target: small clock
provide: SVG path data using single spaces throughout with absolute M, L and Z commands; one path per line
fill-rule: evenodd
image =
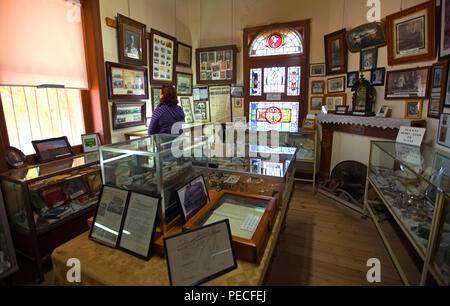
M 375 88 L 371 85 L 369 81 L 365 80 L 364 76 L 365 75 L 361 74 L 360 79 L 356 82 L 352 88 L 353 93 L 352 107 L 353 105 L 352 113 L 353 115 L 364 116 L 373 116 L 375 115 L 374 111 L 374 107 L 376 99 L 376 92 Z

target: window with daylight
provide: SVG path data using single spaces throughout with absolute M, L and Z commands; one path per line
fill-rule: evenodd
M 284 93 L 285 91 L 285 67 L 271 67 L 267 68 L 264 68 L 264 93 Z
M 283 28 L 276 27 L 263 32 L 256 37 L 250 47 L 249 53 L 249 57 L 273 56 L 277 55 L 300 54 L 304 53 L 302 39 L 299 33 L 294 30 Z
M 31 141 L 66 136 L 72 146 L 81 144 L 81 135 L 85 133 L 85 127 L 84 123 L 80 90 L 70 89 L 40 88 L 32 87 L 18 87 L 0 86 L 0 92 L 10 145 L 18 148 L 28 155 L 35 154 Z

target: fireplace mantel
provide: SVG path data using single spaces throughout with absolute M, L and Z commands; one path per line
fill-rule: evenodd
M 333 136 L 333 132 L 339 132 L 391 140 L 396 140 L 400 126 L 425 127 L 427 121 L 413 119 L 389 118 L 353 116 L 329 114 L 319 114 L 317 117 L 317 122 L 321 124 L 322 129 L 321 153 L 319 175 L 318 174 L 319 180 L 325 180 L 329 178 L 330 172 L 332 152 Z

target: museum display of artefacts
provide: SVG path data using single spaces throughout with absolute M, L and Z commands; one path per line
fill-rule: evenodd
M 54 248 L 88 229 L 86 220 L 92 216 L 102 184 L 100 172 L 98 152 L 94 152 L 34 166 L 13 170 L 0 174 L 1 185 L 9 221 L 17 250 L 35 260 L 40 278 L 43 279 L 42 262 L 49 257 Z
M 367 192 L 370 184 L 375 190 L 406 236 L 424 262 L 421 284 L 425 282 L 427 273 L 431 273 L 440 284 L 448 284 L 450 277 L 449 237 L 450 233 L 448 209 L 450 188 L 449 181 L 450 158 L 449 154 L 425 145 L 418 147 L 392 142 L 372 141 L 371 146 L 368 179 L 366 185 L 366 208 L 369 212 L 379 231 L 381 230 L 372 208 L 367 202 Z M 398 262 L 394 253 L 390 250 L 390 255 L 395 258 L 396 266 L 405 284 L 409 284 L 401 266 Z M 387 248 L 390 249 L 389 242 L 384 239 Z
M 123 189 L 150 195 L 162 197 L 161 207 L 157 232 L 165 233 L 182 218 L 182 213 L 176 190 L 198 175 L 208 176 L 208 160 L 207 156 L 208 144 L 206 138 L 194 136 L 184 136 L 161 134 L 100 147 L 100 156 L 103 179 L 105 185 L 114 186 Z M 175 149 L 179 149 L 178 156 L 174 156 Z
M 224 219 L 229 220 L 233 242 L 237 258 L 257 263 L 260 259 L 263 252 L 277 213 L 276 204 L 276 198 L 257 195 L 246 193 L 222 190 L 217 197 L 205 206 L 190 220 L 183 226 L 183 229 L 190 230 L 220 221 Z

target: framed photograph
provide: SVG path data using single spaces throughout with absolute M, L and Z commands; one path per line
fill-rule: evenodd
M 386 68 L 378 68 L 373 70 L 372 69 L 370 79 L 372 87 L 373 86 L 384 86 L 385 84 L 385 74 Z
M 388 117 L 390 110 L 390 108 L 388 106 L 384 105 L 382 106 L 381 106 L 378 110 L 376 114 L 376 117 Z
M 153 112 L 160 103 L 161 93 L 162 91 L 162 87 L 153 87 L 151 88 L 152 94 L 152 110 Z
M 325 98 L 325 103 L 326 109 L 328 113 L 337 111 L 336 110 L 336 107 L 339 106 L 345 106 L 346 104 L 346 100 L 347 94 L 335 94 L 333 95 L 326 95 Z
M 177 42 L 177 65 L 188 67 L 191 67 L 192 63 L 192 47 L 186 44 L 179 42 Z
M 341 77 L 331 78 L 327 80 L 327 89 L 328 93 L 335 93 L 344 92 L 345 90 L 345 81 L 346 77 L 344 76 Z
M 205 183 L 204 176 L 200 175 L 185 185 L 176 190 L 180 201 L 184 217 L 186 222 L 191 219 L 191 217 L 210 201 L 208 191 Z
M 302 128 L 306 130 L 315 130 L 316 124 L 316 119 L 306 119 L 306 117 L 303 121 Z
M 236 45 L 228 45 L 226 46 L 222 46 L 196 49 L 196 76 L 198 85 L 202 84 L 204 85 L 213 84 L 220 85 L 236 83 L 236 57 L 237 49 Z
M 205 101 L 193 101 L 193 105 L 194 121 L 203 123 L 210 122 L 210 114 L 209 101 L 207 100 Z
M 170 282 L 171 286 L 195 286 L 213 279 L 237 268 L 237 264 L 233 246 L 229 220 L 227 219 L 221 221 L 209 224 L 202 227 L 165 238 L 164 239 L 164 245 Z
M 132 127 L 137 126 L 146 125 L 146 102 L 113 102 L 112 109 L 112 113 L 113 129 L 119 129 Z
M 312 89 L 311 90 L 311 94 L 324 94 L 325 88 L 325 81 L 312 81 L 312 86 L 311 84 Z
M 439 57 L 440 61 L 449 57 L 450 57 L 450 0 L 441 0 L 440 13 L 440 17 L 438 17 L 440 20 L 440 27 L 439 48 Z
M 378 50 L 377 48 L 371 48 L 373 49 L 364 50 L 360 52 L 360 71 L 370 71 L 376 68 L 377 64 Z
M 192 94 L 192 78 L 193 78 L 192 74 L 186 73 L 177 72 L 176 77 L 176 87 L 177 95 L 182 96 L 191 96 Z
M 193 100 L 196 101 L 204 101 L 209 100 L 209 90 L 208 86 L 195 86 L 197 87 L 193 87 Z
M 108 97 L 110 100 L 131 99 L 148 99 L 149 97 L 147 68 L 120 64 L 110 62 L 106 62 L 108 90 Z
M 446 94 L 448 73 L 448 61 L 443 61 L 434 64 L 431 69 L 431 92 L 428 106 L 428 110 L 427 117 L 439 119 L 440 115 L 443 111 L 444 103 L 446 98 Z
M 310 109 L 313 110 L 321 110 L 322 105 L 324 105 L 324 98 L 323 96 L 319 96 L 315 97 L 316 96 L 311 96 L 310 101 Z
M 347 115 L 348 113 L 349 106 L 345 106 L 339 105 L 340 106 L 336 106 L 336 109 L 335 114 L 343 115 Z
M 50 139 L 33 141 L 32 142 L 33 147 L 36 153 L 36 156 L 40 164 L 41 163 L 45 163 L 51 161 L 62 159 L 69 157 L 74 156 L 72 148 L 66 136 L 55 138 Z
M 349 72 L 347 75 L 347 88 L 351 88 L 355 85 L 359 78 L 359 72 L 357 71 L 353 71 L 355 72 Z
M 320 63 L 316 64 L 310 64 L 310 77 L 318 77 L 325 76 L 326 74 L 326 67 L 325 63 Z
M 160 85 L 165 84 L 171 84 L 175 83 L 175 59 L 177 59 L 176 48 L 177 39 L 176 38 L 156 30 L 152 28 L 150 34 L 150 81 L 152 85 L 156 84 Z
M 146 25 L 117 13 L 118 46 L 119 48 L 119 62 L 125 64 L 141 66 L 147 66 L 147 36 Z
M 180 103 L 185 115 L 185 122 L 188 123 L 193 123 L 194 121 L 194 119 L 192 111 L 192 97 L 179 97 Z
M 380 47 L 386 45 L 386 24 L 383 22 L 374 22 L 359 26 L 347 32 L 346 35 L 347 46 L 350 52 L 355 53 L 367 48 Z
M 239 98 L 244 97 L 244 87 L 242 86 L 231 86 L 231 97 L 237 97 Z
M 127 201 L 128 200 L 129 192 L 115 187 L 107 186 L 103 186 L 101 190 L 89 235 L 90 239 L 107 246 L 114 248 L 118 245 L 117 244 Z
M 125 208 L 123 225 L 118 240 L 118 248 L 137 257 L 147 261 L 150 260 L 151 254 L 151 244 L 157 224 L 158 211 L 161 203 L 161 198 L 146 195 L 134 192 L 131 192 L 129 198 L 128 203 Z
M 405 118 L 408 119 L 421 119 L 422 117 L 422 105 L 423 101 L 421 100 L 416 100 L 412 101 L 406 101 L 405 104 Z
M 434 60 L 436 55 L 435 38 L 435 9 L 436 5 L 435 1 L 428 1 L 424 3 L 388 16 L 386 17 L 387 29 L 388 64 L 389 66 L 430 60 Z
M 83 148 L 83 152 L 86 153 L 98 151 L 101 144 L 100 138 L 98 133 L 93 133 L 91 134 L 87 134 L 81 135 L 82 144 Z
M 402 70 L 390 71 L 387 72 L 387 77 L 385 91 L 385 99 L 406 99 L 410 98 L 415 99 L 428 99 L 428 83 L 430 72 L 430 67 L 422 67 L 420 68 L 415 68 Z
M 437 143 L 445 147 L 450 148 L 450 135 L 449 130 L 450 114 L 441 114 L 440 117 L 438 134 Z
M 329 34 L 324 37 L 325 45 L 326 71 L 326 75 L 336 74 L 340 74 L 347 73 L 347 61 L 348 57 L 347 50 L 347 45 L 345 39 L 346 34 L 346 30 L 342 28 L 342 30 Z

